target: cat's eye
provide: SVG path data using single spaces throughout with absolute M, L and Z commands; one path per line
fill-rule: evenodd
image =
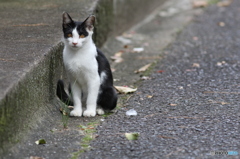
M 72 37 L 72 34 L 69 34 L 66 36 L 71 37 Z
M 79 37 L 80 38 L 84 38 L 85 37 L 82 33 Z

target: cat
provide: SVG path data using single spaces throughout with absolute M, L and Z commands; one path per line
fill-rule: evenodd
M 63 55 L 63 62 L 70 81 L 69 94 L 66 93 L 64 89 L 64 82 L 61 80 L 58 81 L 57 88 L 57 95 L 65 104 L 74 106 L 74 109 L 70 112 L 70 116 L 77 116 L 93 117 L 97 114 L 101 115 L 105 113 L 105 111 L 110 111 L 116 107 L 118 97 L 115 89 L 113 85 L 113 78 L 111 70 L 110 65 L 107 59 L 104 55 L 95 45 L 92 38 L 94 27 L 95 20 L 95 16 L 91 15 L 82 22 L 78 22 L 73 20 L 67 12 L 63 12 L 63 21 L 62 25 L 63 31 L 63 40 L 64 44 Z M 85 111 L 83 111 L 83 107 L 87 107 Z

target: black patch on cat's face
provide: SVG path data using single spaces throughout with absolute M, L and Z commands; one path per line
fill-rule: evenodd
M 84 22 L 78 22 L 76 23 L 77 25 L 77 30 L 79 35 L 84 35 L 86 38 L 89 34 L 86 30 Z
M 93 30 L 93 26 L 95 21 L 95 17 L 93 16 L 88 17 L 85 21 L 81 22 L 73 21 L 69 14 L 65 12 L 63 14 L 63 22 L 62 26 L 63 28 L 64 38 L 66 38 L 67 40 L 69 34 L 72 34 L 72 32 L 76 27 L 79 35 L 84 35 L 84 37 L 87 37 L 89 34 L 86 29 L 90 30 L 91 31 Z

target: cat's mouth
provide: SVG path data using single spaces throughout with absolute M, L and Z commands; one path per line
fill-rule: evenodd
M 72 45 L 72 48 L 76 48 L 75 49 L 80 47 L 76 45 Z

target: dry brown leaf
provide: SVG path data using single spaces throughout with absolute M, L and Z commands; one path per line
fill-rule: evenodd
M 152 64 L 148 64 L 135 71 L 134 72 L 134 73 L 138 73 L 146 71 L 151 65 Z
M 227 0 L 219 2 L 217 4 L 218 7 L 225 7 L 229 6 L 232 2 L 232 0 Z
M 208 2 L 205 0 L 197 0 L 193 1 L 193 7 L 196 8 L 204 7 L 208 6 Z
M 153 96 L 154 95 L 147 95 L 147 98 L 151 99 Z
M 129 87 L 121 86 L 114 86 L 119 93 L 121 93 L 126 94 L 135 92 L 137 89 L 137 88 L 134 89 Z
M 1 61 L 17 61 L 14 59 L 8 59 L 0 58 Z
M 229 104 L 231 104 L 223 101 L 219 101 L 209 100 L 210 103 L 214 103 L 224 105 Z
M 68 114 L 63 108 L 59 108 L 60 112 L 65 116 L 68 116 Z
M 74 109 L 74 106 L 68 106 L 69 109 Z
M 193 38 L 194 41 L 197 41 L 199 38 L 195 36 Z
M 116 53 L 114 54 L 116 55 L 109 57 L 116 63 L 121 63 L 123 60 L 122 56 L 123 52 L 118 52 Z
M 173 106 L 177 106 L 177 104 L 171 103 L 168 105 Z
M 222 62 L 217 62 L 216 66 L 222 66 L 226 64 L 226 62 L 224 61 L 220 61 Z
M 200 68 L 200 64 L 198 63 L 193 63 L 192 67 L 199 68 Z
M 220 27 L 224 27 L 226 24 L 224 22 L 220 22 L 218 24 Z

